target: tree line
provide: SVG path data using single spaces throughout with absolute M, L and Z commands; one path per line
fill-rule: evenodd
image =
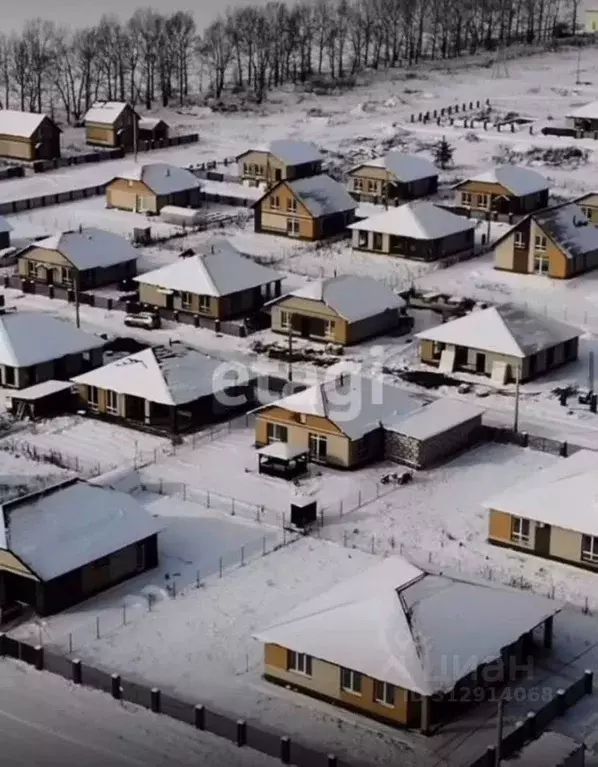
M 139 8 L 126 23 L 107 15 L 95 26 L 75 30 L 40 18 L 29 21 L 20 33 L 0 36 L 0 106 L 30 111 L 62 111 L 70 123 L 80 121 L 91 104 L 98 99 L 123 100 L 151 109 L 154 105 L 185 104 L 199 96 L 220 99 L 229 89 L 261 103 L 270 90 L 285 84 L 329 83 L 350 85 L 357 74 L 367 69 L 378 70 L 401 66 L 415 67 L 421 60 L 445 59 L 502 49 L 515 43 L 543 43 L 575 28 L 579 0 L 297 0 L 293 2 L 274 1 L 227 10 L 204 30 L 199 31 L 191 14 L 179 11 L 167 15 Z

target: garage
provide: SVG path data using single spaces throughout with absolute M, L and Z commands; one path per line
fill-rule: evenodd
M 483 410 L 468 402 L 447 398 L 443 398 L 426 405 L 403 418 L 387 419 L 383 424 L 385 439 L 385 457 L 390 460 L 419 469 L 428 468 L 474 444 L 479 440 L 482 424 Z

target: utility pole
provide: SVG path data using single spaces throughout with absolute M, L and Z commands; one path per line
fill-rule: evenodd
M 133 144 L 134 158 L 134 162 L 137 163 L 138 147 L 138 116 L 133 109 Z
M 293 346 L 292 323 L 292 314 L 289 313 L 288 336 L 288 381 L 291 382 L 293 381 Z
M 520 362 L 516 367 L 516 380 L 515 401 L 514 422 L 513 429 L 516 434 L 518 432 L 519 424 L 519 412 L 520 390 L 521 366 Z
M 75 304 L 76 328 L 80 328 L 80 301 L 79 278 L 79 271 L 75 269 L 74 278 L 74 292 Z
M 504 709 L 504 698 L 501 696 L 498 701 L 497 722 L 497 735 L 495 755 L 495 767 L 500 767 L 501 761 L 501 751 L 503 735 Z
M 581 63 L 582 49 L 581 45 L 579 46 L 578 47 L 577 64 L 576 71 L 576 84 L 579 85 L 581 84 L 580 76 L 581 74 Z
M 588 383 L 588 390 L 591 396 L 594 392 L 595 377 L 594 370 L 594 352 L 590 350 L 589 355 L 589 360 Z

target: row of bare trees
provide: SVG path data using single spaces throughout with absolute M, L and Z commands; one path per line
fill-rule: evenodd
M 485 50 L 496 51 L 517 42 L 534 43 L 546 41 L 574 27 L 579 0 L 297 0 L 293 2 L 275 1 L 228 10 L 199 34 L 192 15 L 180 11 L 167 15 L 140 8 L 125 24 L 112 17 L 104 17 L 97 26 L 74 30 L 38 18 L 26 24 L 21 33 L 0 37 L 0 99 L 2 107 L 36 111 L 48 110 L 64 112 L 69 123 L 78 121 L 97 98 L 125 100 L 151 108 L 157 101 L 165 106 L 175 101 L 182 104 L 199 95 L 220 98 L 227 88 L 245 93 L 260 103 L 269 90 L 287 83 L 305 83 L 315 78 L 348 82 L 362 70 L 416 65 L 423 59 L 452 58 Z

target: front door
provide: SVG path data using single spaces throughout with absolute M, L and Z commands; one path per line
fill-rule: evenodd
M 54 281 L 54 272 L 53 268 L 49 267 L 45 267 L 45 281 L 47 285 L 53 285 Z
M 309 454 L 312 461 L 321 462 L 325 463 L 327 459 L 327 438 L 321 435 L 310 433 L 309 436 Z
M 535 533 L 535 540 L 534 553 L 540 556 L 548 557 L 550 553 L 551 525 L 544 524 L 543 526 L 537 526 Z
M 486 355 L 481 353 L 476 353 L 476 373 L 485 373 L 486 361 Z

